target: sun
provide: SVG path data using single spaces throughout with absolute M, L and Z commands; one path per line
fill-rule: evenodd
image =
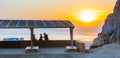
M 85 22 L 90 22 L 94 21 L 96 17 L 96 13 L 95 12 L 97 11 L 91 10 L 84 10 L 78 14 L 79 19 Z

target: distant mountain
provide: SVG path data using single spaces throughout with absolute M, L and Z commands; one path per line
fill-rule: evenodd
M 100 46 L 108 43 L 120 41 L 120 0 L 117 0 L 116 5 L 115 5 L 113 13 L 108 15 L 108 16 L 102 28 L 102 32 L 99 33 L 97 38 L 95 40 L 94 38 L 93 45 L 95 45 Z

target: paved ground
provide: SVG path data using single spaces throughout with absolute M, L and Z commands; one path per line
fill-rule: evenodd
M 75 53 L 79 53 L 77 52 L 65 52 L 66 50 L 66 48 L 40 48 L 38 53 L 36 54 L 62 54 Z M 0 49 L 0 54 L 26 54 L 28 53 L 25 53 L 25 49 L 16 49 L 12 48 L 14 49 Z
M 84 58 L 84 53 L 72 52 L 64 52 L 67 50 L 64 48 L 40 48 L 38 53 L 25 53 L 25 49 L 0 49 L 0 58 Z

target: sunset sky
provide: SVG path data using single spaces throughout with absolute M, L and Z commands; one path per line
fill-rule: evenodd
M 113 12 L 113 10 L 116 0 L 0 0 L 0 19 L 48 19 L 52 20 L 50 19 L 63 20 L 69 20 L 73 22 L 73 24 L 77 27 L 75 28 L 81 32 L 99 32 L 101 31 L 101 27 L 103 24 L 108 14 Z M 93 16 L 93 18 L 94 20 L 89 21 L 91 22 L 87 22 L 83 20 L 82 21 L 81 15 L 84 19 L 85 17 L 83 16 L 87 16 L 86 13 L 87 11 L 88 16 Z M 87 19 L 89 19 L 88 17 Z

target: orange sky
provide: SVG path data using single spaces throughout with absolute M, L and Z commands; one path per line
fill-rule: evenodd
M 112 13 L 114 5 L 115 5 L 116 0 L 108 0 L 110 1 L 106 0 L 0 0 L 0 18 L 3 19 L 55 19 L 62 20 L 60 19 L 67 20 L 65 19 L 72 21 L 75 25 L 76 27 L 77 25 L 76 29 L 81 31 L 82 32 L 99 32 L 101 31 L 101 27 L 103 24 L 106 17 L 109 13 Z M 95 21 L 88 23 L 82 22 L 79 17 L 78 19 L 77 13 L 78 13 L 83 10 L 97 10 L 100 12 L 97 12 L 97 17 Z

